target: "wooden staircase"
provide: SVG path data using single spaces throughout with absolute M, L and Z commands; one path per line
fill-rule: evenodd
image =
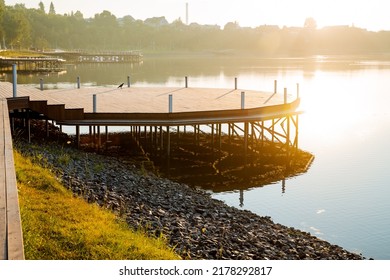
M 30 100 L 30 97 L 18 97 L 16 98 L 7 98 L 8 104 L 8 109 L 10 110 L 25 109 L 29 109 L 33 112 L 44 115 L 48 119 L 56 121 L 73 120 L 84 120 L 84 108 L 78 108 L 66 109 L 64 104 L 47 104 L 47 100 Z

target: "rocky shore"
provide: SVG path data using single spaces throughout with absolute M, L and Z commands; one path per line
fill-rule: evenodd
M 133 228 L 144 228 L 151 235 L 166 237 L 168 242 L 183 259 L 236 259 L 240 260 L 261 259 L 286 260 L 303 259 L 364 259 L 361 255 L 349 252 L 340 247 L 321 240 L 307 233 L 275 223 L 268 217 L 261 217 L 250 212 L 230 207 L 220 201 L 213 199 L 205 191 L 167 180 L 154 175 L 141 168 L 134 162 L 121 160 L 117 158 L 79 151 L 68 147 L 63 147 L 58 144 L 36 144 L 16 143 L 16 147 L 22 154 L 30 156 L 36 161 L 45 166 L 54 170 L 60 181 L 77 195 L 84 197 L 87 201 L 115 211 Z

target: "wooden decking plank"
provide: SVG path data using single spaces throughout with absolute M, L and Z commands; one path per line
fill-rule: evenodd
M 4 140 L 4 113 L 3 104 L 4 104 L 3 100 L 0 100 L 0 260 L 7 259 L 7 230 L 6 207 L 6 195 L 5 172 L 5 168 L 4 151 L 5 147 Z
M 8 259 L 13 260 L 19 260 L 24 259 L 24 250 L 20 211 L 18 197 L 18 193 L 13 152 L 12 138 L 10 128 L 10 123 L 7 105 L 2 106 L 7 108 L 7 112 L 4 113 L 4 133 L 5 137 L 4 141 L 5 145 L 5 151 L 4 155 L 5 161 L 6 181 L 7 193 L 7 219 L 8 251 Z

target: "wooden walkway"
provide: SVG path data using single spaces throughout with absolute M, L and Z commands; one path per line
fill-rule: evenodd
M 71 51 L 49 52 L 44 52 L 44 54 L 61 57 L 65 59 L 69 62 L 86 63 L 138 63 L 142 61 L 143 55 L 138 51 L 98 51 L 98 52 L 82 50 L 69 50 Z
M 66 109 L 69 117 L 63 119 L 53 118 L 59 122 L 67 122 L 71 125 L 76 125 L 75 120 L 82 121 L 86 126 L 88 120 L 92 121 L 103 120 L 108 121 L 129 120 L 152 119 L 158 120 L 167 119 L 171 120 L 187 118 L 209 119 L 218 116 L 222 116 L 226 119 L 230 115 L 236 119 L 238 115 L 242 117 L 255 113 L 253 110 L 269 111 L 269 108 L 280 105 L 288 107 L 284 102 L 284 96 L 280 94 L 249 90 L 245 91 L 244 105 L 242 101 L 242 90 L 206 88 L 200 88 L 126 87 L 122 89 L 105 87 L 56 89 L 42 91 L 31 86 L 18 85 L 17 96 L 19 101 L 26 97 L 25 102 L 47 101 L 47 105 L 53 105 L 62 106 Z M 7 98 L 12 98 L 12 83 L 0 83 L 0 97 Z M 93 117 L 93 102 L 94 94 L 96 99 L 96 113 Z M 169 95 L 172 99 L 172 112 L 169 111 Z M 290 95 L 287 101 L 294 99 Z M 72 109 L 74 117 L 70 117 Z M 121 121 L 116 124 L 121 126 Z M 282 112 L 281 108 L 276 108 Z M 257 119 L 260 114 L 256 114 Z M 110 125 L 115 125 L 112 121 Z M 75 111 L 80 109 L 82 112 Z
M 0 69 L 3 71 L 12 71 L 12 65 L 15 64 L 17 65 L 18 71 L 24 71 L 31 72 L 29 71 L 43 72 L 60 71 L 64 70 L 63 63 L 64 65 L 65 60 L 53 57 L 0 57 Z
M 12 139 L 10 129 L 9 112 L 6 99 L 0 97 L 0 260 L 4 260 L 6 259 L 13 260 L 24 259 L 24 253 L 22 231 L 21 222 L 18 199 L 18 193 L 16 181 L 13 153 Z

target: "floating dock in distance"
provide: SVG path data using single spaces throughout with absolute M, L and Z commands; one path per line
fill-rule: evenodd
M 26 72 L 57 72 L 62 71 L 66 68 L 63 67 L 65 60 L 63 59 L 52 57 L 13 57 L 15 58 L 9 57 L 0 57 L 0 70 L 5 71 L 12 71 L 12 66 L 16 64 L 19 71 Z
M 74 63 L 140 63 L 143 59 L 143 55 L 138 51 L 97 51 L 75 50 L 68 51 L 45 52 L 45 54 L 64 58 L 66 61 Z

